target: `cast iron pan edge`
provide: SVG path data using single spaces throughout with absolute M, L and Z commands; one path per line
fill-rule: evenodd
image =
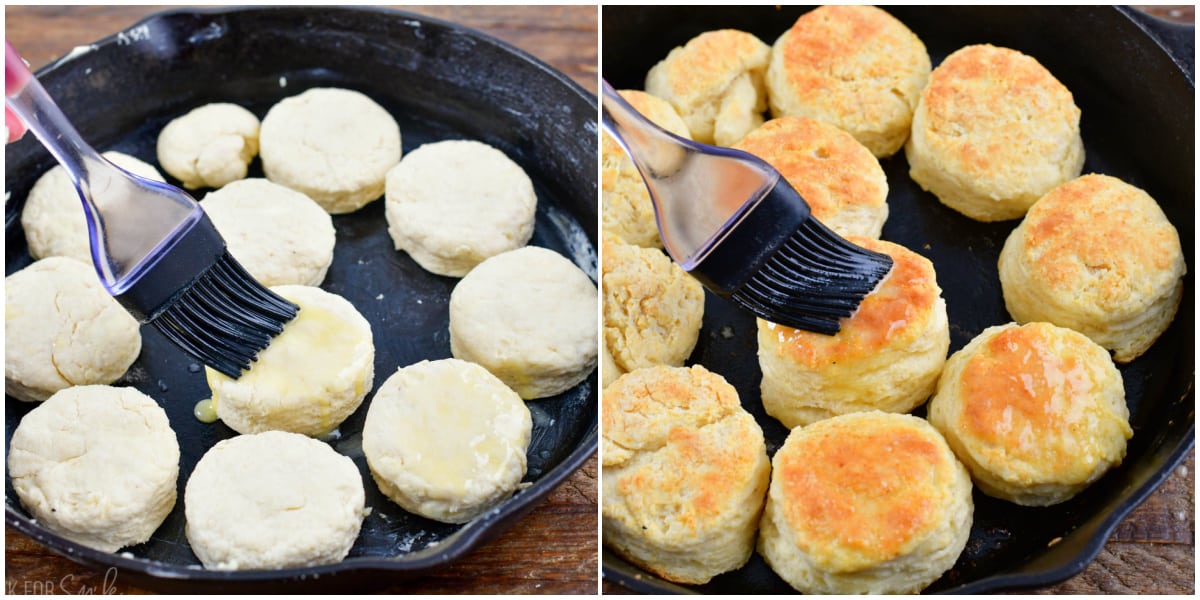
M 596 416 L 591 414 L 590 426 L 575 447 L 556 465 L 547 470 L 528 487 L 497 508 L 467 524 L 432 546 L 399 556 L 352 556 L 340 563 L 315 567 L 259 571 L 211 571 L 192 566 L 170 564 L 97 551 L 74 543 L 44 529 L 6 502 L 5 522 L 66 558 L 103 570 L 114 566 L 122 578 L 158 589 L 265 591 L 298 590 L 370 588 L 414 576 L 457 560 L 504 531 L 534 509 L 551 492 L 596 452 L 598 438 Z M 570 79 L 525 52 L 485 34 L 438 19 L 386 9 L 357 9 L 323 8 L 322 14 L 378 13 L 378 18 L 400 19 L 431 31 L 443 30 L 449 35 L 465 37 L 495 53 L 511 55 L 515 62 L 534 70 L 539 82 L 561 89 L 578 108 L 596 106 L 595 97 Z M 135 31 L 142 25 L 172 18 L 218 17 L 238 13 L 239 9 L 216 9 L 208 10 L 175 10 L 154 14 L 125 31 Z M 6 207 L 6 254 L 12 255 L 21 235 L 12 235 L 25 194 L 17 192 Z M 75 58 L 69 55 L 37 71 L 38 79 L 52 78 Z M 120 33 L 94 43 L 97 50 L 119 43 Z M 594 201 L 581 216 L 595 223 Z M 589 244 L 595 245 L 593 228 L 584 228 Z M 579 391 L 595 396 L 593 380 L 590 392 L 585 382 Z M 596 135 L 595 124 L 582 127 L 587 134 Z M 377 373 L 377 385 L 390 373 Z M 594 169 L 585 170 L 589 179 L 594 179 Z M 288 14 L 288 9 L 267 9 Z M 182 494 L 177 501 L 177 509 L 183 504 Z M 595 184 L 593 180 L 591 197 L 595 198 Z
M 1185 279 L 1185 300 L 1172 331 L 1164 335 L 1148 361 L 1161 360 L 1178 361 L 1180 371 L 1172 374 L 1172 386 L 1164 398 L 1147 400 L 1156 402 L 1152 407 L 1171 412 L 1149 414 L 1150 408 L 1142 410 L 1143 423 L 1175 419 L 1172 427 L 1165 423 L 1155 428 L 1140 430 L 1141 440 L 1136 439 L 1131 443 L 1154 446 L 1137 457 L 1141 464 L 1123 465 L 1119 481 L 1110 476 L 1104 494 L 1097 490 L 1089 495 L 1082 506 L 1086 513 L 1072 516 L 1070 532 L 1062 533 L 1056 529 L 1049 535 L 1062 535 L 1021 563 L 997 565 L 992 573 L 984 573 L 972 581 L 960 576 L 935 583 L 929 591 L 944 593 L 976 593 L 998 589 L 1049 585 L 1077 575 L 1094 559 L 1117 524 L 1167 478 L 1194 445 L 1194 364 L 1190 362 L 1194 356 L 1194 248 L 1194 217 L 1192 180 L 1188 177 L 1171 179 L 1169 186 L 1164 178 L 1181 170 L 1194 174 L 1188 150 L 1195 151 L 1191 142 L 1194 126 L 1193 112 L 1189 110 L 1177 117 L 1152 114 L 1167 122 L 1166 128 L 1152 130 L 1161 138 L 1173 137 L 1177 132 L 1184 144 L 1172 144 L 1175 140 L 1160 139 L 1161 152 L 1183 152 L 1173 160 L 1149 159 L 1158 171 L 1143 172 L 1129 169 L 1130 165 L 1120 161 L 1121 156 L 1110 156 L 1102 151 L 1090 157 L 1085 172 L 1093 168 L 1099 172 L 1132 173 L 1148 176 L 1134 183 L 1170 192 L 1158 197 L 1175 205 L 1163 208 L 1176 216 L 1171 219 L 1179 229 L 1190 271 Z M 798 7 L 714 7 L 689 16 L 664 7 L 636 9 L 606 11 L 602 28 L 606 35 L 619 31 L 614 40 L 605 40 L 603 64 L 614 65 L 615 72 L 606 67 L 603 75 L 618 87 L 640 88 L 641 72 L 673 46 L 706 29 L 725 27 L 739 28 L 763 35 L 777 35 L 789 26 L 803 9 Z M 1114 49 L 1127 49 L 1139 57 L 1161 51 L 1174 67 L 1176 80 L 1185 79 L 1189 103 L 1194 96 L 1193 74 L 1194 62 L 1192 39 L 1194 35 L 1194 27 L 1174 25 L 1121 7 L 1091 7 L 1079 9 L 1069 15 L 1057 14 L 1059 25 L 1067 21 L 1080 30 L 1097 23 L 1125 24 L 1121 30 L 1126 36 L 1135 26 L 1151 44 L 1125 44 L 1121 38 L 1096 42 Z M 603 548 L 603 577 L 630 590 L 645 593 L 728 593 L 732 590 L 743 589 L 767 593 L 780 590 L 778 584 L 783 584 L 756 555 L 744 569 L 720 576 L 705 586 L 688 587 L 665 581 L 636 568 L 608 549 Z M 726 315 L 709 315 L 714 306 L 711 297 L 706 304 L 705 325 L 697 352 L 689 362 L 716 359 L 718 366 L 732 372 L 722 373 L 752 383 L 751 396 L 757 396 L 757 380 L 728 365 L 739 356 L 754 356 L 754 342 L 735 344 L 722 341 L 712 333 L 711 327 L 732 324 L 735 332 L 741 327 L 753 330 L 753 324 L 736 323 Z M 889 201 L 902 200 L 893 209 L 894 215 L 904 215 L 910 209 L 925 216 L 942 210 L 934 199 L 917 189 L 917 202 L 910 199 L 907 165 L 901 154 L 883 162 L 890 183 L 899 189 L 900 198 L 889 193 Z M 991 35 L 1012 36 L 1012 18 L 991 20 L 1007 9 L 992 7 L 980 11 L 969 25 L 975 36 L 970 43 L 985 43 Z M 946 247 L 947 237 L 962 237 L 976 242 L 985 241 L 997 233 L 986 226 L 977 226 L 959 219 L 940 217 L 943 227 L 953 231 L 946 237 L 935 236 L 918 241 Z M 781 434 L 778 423 L 769 419 L 764 423 L 756 398 L 743 403 L 767 429 L 769 450 L 773 451 L 771 436 Z M 936 16 L 919 19 L 928 27 L 931 21 L 958 28 L 960 13 L 969 9 L 939 11 Z M 1154 86 L 1157 81 L 1146 72 L 1141 80 L 1123 82 L 1123 87 L 1144 90 L 1143 94 L 1166 93 Z M 952 352 L 977 333 L 976 324 L 956 331 L 952 306 Z M 903 222 L 890 218 L 884 232 L 884 239 L 891 239 L 888 232 L 908 237 L 905 241 L 911 245 L 913 232 Z M 932 9 L 892 6 L 885 8 L 903 21 Z M 1094 81 L 1085 81 L 1091 107 L 1102 102 L 1095 90 L 1104 86 Z M 1153 112 L 1164 103 L 1120 104 L 1123 109 Z M 1084 137 L 1089 138 L 1089 127 L 1103 127 L 1104 120 L 1096 121 L 1096 113 L 1088 123 L 1089 111 L 1084 108 Z M 1154 373 L 1161 380 L 1154 382 L 1132 381 L 1139 394 L 1155 385 L 1162 389 L 1161 373 Z M 1037 21 L 1055 8 L 1028 9 L 1041 12 L 1023 17 Z M 955 277 L 965 274 L 960 267 L 941 284 L 945 291 Z M 1045 47 L 1060 48 L 1067 43 L 1060 38 L 1047 41 Z M 998 246 L 975 246 L 985 253 L 998 254 Z M 1111 153 L 1111 142 L 1091 132 L 1092 137 L 1106 143 L 1101 145 Z M 940 57 L 930 45 L 935 66 L 948 49 L 942 47 Z M 976 493 L 976 503 L 990 502 L 992 511 L 998 501 L 982 498 Z M 1128 370 L 1140 376 L 1147 370 L 1136 365 Z M 661 27 L 660 34 L 648 40 L 646 32 Z M 1084 53 L 1094 61 L 1111 60 L 1112 56 L 1094 56 Z M 1182 375 L 1186 381 L 1176 387 L 1173 382 Z M 961 38 L 964 34 L 957 32 L 942 37 Z M 1119 65 L 1127 70 L 1140 62 Z M 992 532 L 985 529 L 982 533 L 985 541 Z M 711 338 L 709 348 L 703 348 L 706 338 Z M 1144 48 L 1152 44 L 1157 48 L 1151 51 Z M 1181 46 L 1176 44 L 1177 39 L 1187 41 Z M 1016 222 L 998 226 L 1011 228 Z M 769 45 L 775 39 L 763 37 Z M 1184 85 L 1172 87 L 1170 94 Z M 1128 102 L 1127 97 L 1113 102 Z M 1100 105 L 1112 114 L 1111 107 Z M 920 245 L 910 246 L 921 252 Z M 990 268 L 994 276 L 994 261 Z

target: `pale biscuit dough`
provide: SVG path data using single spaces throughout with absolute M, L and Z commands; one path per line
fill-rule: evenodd
M 602 138 L 601 158 L 602 162 L 602 227 L 605 232 L 621 237 L 625 242 L 642 247 L 662 248 L 654 208 L 645 183 L 639 171 L 621 146 L 606 132 Z M 687 126 L 669 102 L 643 92 L 634 90 L 622 90 L 618 93 L 634 108 L 645 117 L 669 132 L 686 139 L 692 139 Z
M 359 407 L 374 382 L 374 344 L 370 325 L 350 302 L 339 296 L 315 287 L 303 286 L 275 286 L 271 290 L 298 305 L 301 311 L 257 358 L 256 362 L 236 380 L 207 367 L 206 374 L 217 416 L 229 427 L 244 434 L 278 430 L 320 437 L 334 429 Z
M 999 274 L 1007 309 L 1016 322 L 1046 321 L 1081 332 L 1112 352 L 1116 361 L 1126 364 L 1144 353 L 1171 324 L 1181 302 L 1186 268 L 1179 235 L 1152 197 L 1140 189 L 1113 177 L 1091 174 L 1058 186 L 1037 202 L 1006 241 L 999 258 Z
M 912 179 L 947 206 L 977 221 L 997 221 L 1020 218 L 1041 195 L 1080 174 L 1085 156 L 1080 130 L 1081 111 L 1075 104 L 1071 92 L 1035 59 L 1011 49 L 985 45 L 966 46 L 947 57 L 933 72 L 919 99 L 905 151 Z
M 369 407 L 362 435 L 362 448 L 374 479 L 383 493 L 404 509 L 424 517 L 448 523 L 464 523 L 488 511 L 508 498 L 518 487 L 526 471 L 526 454 L 532 431 L 531 412 L 519 396 L 481 366 L 454 358 L 422 362 L 399 369 L 382 384 Z
M 236 181 L 206 195 L 200 204 L 226 242 L 228 251 L 257 281 L 266 286 L 289 285 L 319 286 L 332 262 L 335 243 L 335 231 L 331 216 L 312 200 L 303 194 L 265 179 L 252 178 Z
M 763 406 L 767 413 L 790 428 L 841 414 L 874 410 L 903 413 L 922 405 L 933 393 L 950 345 L 949 326 L 945 303 L 931 261 L 897 244 L 864 238 L 848 238 L 863 247 L 890 255 L 895 263 L 891 272 L 862 302 L 854 315 L 841 321 L 841 331 L 831 336 L 793 329 L 758 319 L 758 358 L 763 375 L 761 386 Z
M 67 257 L 50 257 L 37 262 L 5 278 L 5 336 L 6 394 L 22 401 L 42 401 L 57 391 L 76 385 L 113 383 L 123 375 L 137 358 L 141 350 L 139 323 L 105 290 L 91 265 Z
M 232 103 L 212 103 L 194 109 L 168 123 L 160 133 L 157 142 L 157 159 L 166 172 L 179 180 L 186 189 L 217 188 L 246 177 L 248 165 L 258 153 L 259 119 L 247 109 Z
M 628 373 L 607 387 L 602 397 L 602 485 L 603 543 L 634 564 L 670 581 L 698 584 L 744 565 L 753 553 L 755 535 L 771 471 L 762 430 L 751 415 L 742 408 L 736 390 L 721 377 L 697 365 L 690 368 L 654 367 Z
M 283 100 L 272 107 L 262 121 L 259 139 L 263 169 L 268 179 L 301 192 L 313 199 L 331 214 L 350 213 L 384 194 L 386 173 L 400 161 L 402 149 L 400 127 L 386 110 L 364 94 L 350 90 L 335 88 L 315 88 Z
M 878 157 L 890 156 L 899 150 L 907 138 L 919 95 L 930 77 L 931 63 L 926 48 L 919 38 L 902 23 L 884 11 L 871 6 L 822 6 L 803 15 L 774 44 L 766 79 L 772 114 L 777 117 L 786 116 L 808 117 L 826 122 L 846 131 Z
M 1022 326 L 1012 323 L 988 328 L 949 359 L 929 409 L 929 421 L 944 435 L 983 493 L 1027 506 L 1046 506 L 1066 501 L 1123 461 L 1131 434 L 1122 377 L 1105 350 L 1078 332 L 1045 323 L 1032 323 Z
M 564 392 L 587 378 L 597 367 L 597 288 L 590 278 L 571 261 L 558 253 L 541 247 L 527 246 L 491 257 L 470 271 L 453 289 L 449 302 L 449 333 L 452 356 L 480 364 L 525 399 L 543 398 Z
M 152 399 L 132 388 L 91 385 L 63 389 L 26 414 L 13 433 L 8 453 L 8 473 L 19 499 L 40 525 L 78 543 L 107 552 L 148 541 L 175 505 L 180 449 L 165 412 Z
M 439 275 L 461 277 L 485 259 L 526 245 L 533 233 L 537 200 L 531 180 L 522 168 L 499 150 L 481 142 L 465 140 L 448 140 L 424 145 L 411 152 L 387 174 L 386 217 L 396 249 L 407 252 L 422 268 Z
M 887 201 L 888 187 L 886 176 L 876 157 L 849 134 L 833 126 L 814 119 L 795 117 L 782 117 L 770 120 L 748 134 L 732 147 L 751 153 L 771 164 L 800 195 L 811 208 L 813 216 L 839 235 L 879 238 L 889 213 Z
M 216 570 L 275 569 L 333 564 L 345 558 L 357 538 L 365 512 L 365 493 L 362 478 L 353 461 L 322 442 L 294 433 L 273 431 L 234 437 L 217 443 L 200 458 L 186 485 L 184 500 L 187 540 L 205 568 Z
M 629 245 L 614 236 L 606 234 L 602 240 L 603 335 L 606 353 L 611 356 L 615 370 L 610 376 L 614 378 L 624 373 L 655 365 L 682 366 L 696 345 L 703 319 L 705 296 L 703 286 L 676 264 L 660 250 Z
M 726 146 L 734 143 L 762 123 L 767 104 L 764 78 L 770 57 L 770 47 L 753 35 L 743 31 L 727 29 L 703 33 L 674 49 L 646 74 L 645 91 L 671 103 L 686 123 L 695 141 Z
M 928 586 L 954 565 L 969 537 L 973 519 L 972 480 L 939 433 L 925 421 L 909 415 L 875 412 L 839 416 L 794 430 L 774 456 L 772 478 L 757 549 L 774 571 L 798 591 L 811 594 L 914 594 Z
M 30 254 L 35 260 L 53 256 L 65 256 L 92 265 L 88 230 L 80 196 L 66 172 L 61 166 L 53 166 L 31 188 L 22 211 L 21 222 L 28 244 Z M 114 151 L 102 153 L 113 164 L 137 175 L 160 182 L 165 181 L 159 172 L 152 166 L 134 157 Z

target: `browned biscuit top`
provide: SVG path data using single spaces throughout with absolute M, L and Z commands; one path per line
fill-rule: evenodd
M 796 364 L 816 368 L 840 361 L 858 359 L 871 355 L 892 344 L 901 336 L 911 336 L 922 331 L 941 293 L 932 263 L 924 257 L 894 243 L 851 236 L 848 240 L 865 248 L 890 255 L 895 263 L 892 270 L 876 289 L 866 296 L 856 312 L 851 317 L 842 319 L 840 333 L 831 336 L 774 325 L 782 351 L 787 353 Z
M 886 178 L 877 160 L 869 150 L 847 133 L 835 127 L 813 119 L 798 117 L 782 117 L 768 121 L 735 144 L 734 148 L 754 154 L 775 167 L 810 206 L 817 219 L 825 219 L 846 207 L 857 205 L 876 207 L 886 204 L 887 190 Z

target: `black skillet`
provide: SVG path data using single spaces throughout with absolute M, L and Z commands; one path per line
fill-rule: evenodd
M 935 66 L 953 50 L 973 42 L 1012 47 L 1035 57 L 1072 91 L 1082 114 L 1082 129 L 1087 155 L 1084 171 L 1111 174 L 1149 191 L 1179 231 L 1189 269 L 1183 303 L 1173 325 L 1146 355 L 1122 368 L 1134 432 L 1124 464 L 1069 502 L 1051 508 L 1023 508 L 975 493 L 975 523 L 959 563 L 926 591 L 965 593 L 1052 584 L 1080 572 L 1099 552 L 1112 528 L 1166 478 L 1194 443 L 1194 207 L 1194 29 L 1187 27 L 1172 28 L 1127 9 L 1107 7 L 886 7 L 924 41 Z M 929 257 L 935 264 L 951 322 L 952 353 L 988 326 L 1008 322 L 998 282 L 996 262 L 1001 246 L 1016 222 L 979 224 L 947 209 L 911 181 L 903 152 L 882 162 L 889 182 L 890 215 L 881 236 Z M 646 71 L 674 47 L 707 30 L 733 28 L 751 32 L 770 45 L 808 8 L 765 6 L 713 7 L 605 7 L 603 13 L 603 76 L 617 88 L 642 88 Z M 754 324 L 749 316 L 710 296 L 707 302 L 701 338 L 691 359 L 725 376 L 739 390 L 744 405 L 762 424 L 771 454 L 786 438 L 786 430 L 761 410 Z M 686 587 L 666 582 L 635 568 L 605 548 L 602 559 L 604 578 L 640 592 L 785 593 L 793 591 L 756 555 L 743 569 L 717 577 L 706 585 Z
M 206 102 L 227 101 L 243 104 L 261 117 L 276 101 L 317 85 L 354 88 L 372 97 L 398 119 L 405 151 L 442 139 L 476 139 L 500 148 L 529 172 L 539 198 L 533 244 L 559 250 L 596 279 L 596 98 L 533 57 L 473 30 L 421 16 L 388 10 L 309 7 L 167 12 L 147 19 L 74 58 L 62 59 L 37 73 L 41 81 L 88 140 L 102 150 L 120 150 L 154 164 L 156 136 L 168 120 Z M 595 375 L 563 395 L 528 403 L 535 419 L 525 488 L 497 509 L 464 526 L 440 524 L 408 514 L 382 496 L 366 468 L 359 443 L 369 395 L 361 408 L 342 425 L 332 447 L 353 458 L 363 475 L 370 512 L 347 559 L 340 564 L 273 571 L 214 572 L 201 569 L 184 536 L 183 489 L 188 476 L 205 449 L 235 433 L 220 423 L 205 425 L 191 415 L 194 404 L 208 395 L 203 372 L 150 328 L 143 327 L 144 350 L 122 382 L 147 392 L 164 407 L 180 441 L 182 453 L 177 506 L 150 541 L 115 555 L 88 549 L 50 533 L 28 517 L 6 477 L 6 522 L 57 552 L 97 568 L 117 567 L 122 580 L 164 591 L 351 591 L 421 574 L 455 560 L 514 525 L 595 452 L 597 441 L 597 389 Z M 397 368 L 422 360 L 449 357 L 447 301 L 456 279 L 430 275 L 391 246 L 380 200 L 353 214 L 334 217 L 337 239 L 334 260 L 322 287 L 349 299 L 372 324 L 376 348 L 376 387 Z M 29 187 L 54 162 L 31 136 L 6 148 L 6 274 L 31 262 L 17 216 Z M 6 397 L 6 445 L 19 419 L 34 406 Z M 263 176 L 256 160 L 250 176 Z

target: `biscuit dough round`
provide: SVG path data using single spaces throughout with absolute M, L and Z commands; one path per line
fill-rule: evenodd
M 140 324 L 105 290 L 92 266 L 67 257 L 50 257 L 39 261 L 5 278 L 5 393 L 22 401 L 42 401 L 59 390 L 78 385 L 113 383 L 123 376 L 141 352 Z
M 22 210 L 21 221 L 31 255 L 35 260 L 55 256 L 66 256 L 91 265 L 92 261 L 87 224 L 79 195 L 66 171 L 60 166 L 54 166 L 38 179 L 30 191 Z M 140 176 L 161 182 L 165 181 L 156 168 L 136 158 L 119 152 L 109 151 L 102 154 L 108 160 L 119 167 Z
M 647 187 L 639 171 L 621 146 L 606 132 L 602 137 L 601 159 L 602 163 L 602 227 L 605 232 L 618 236 L 628 243 L 638 246 L 656 248 L 663 248 L 658 228 L 654 209 Z M 666 130 L 685 139 L 692 139 L 688 127 L 670 103 L 647 93 L 635 90 L 622 90 L 618 93 L 635 109 L 644 116 Z
M 205 568 L 216 570 L 275 569 L 333 564 L 345 558 L 357 538 L 365 512 L 365 493 L 361 475 L 351 459 L 334 451 L 328 444 L 298 434 L 272 431 L 223 439 L 201 456 L 186 485 L 184 500 L 187 540 Z
M 807 594 L 916 594 L 952 568 L 967 543 L 973 520 L 972 479 L 938 432 L 923 420 L 909 415 L 877 412 L 866 412 L 831 418 L 809 426 L 793 429 L 774 457 L 771 483 L 757 547 L 769 566 L 795 589 Z
M 401 160 L 401 132 L 395 120 L 384 108 L 362 93 L 341 88 L 313 88 L 298 95 L 286 98 L 272 107 L 262 121 L 259 140 L 262 165 L 268 179 L 301 192 L 313 199 L 332 215 L 353 212 L 384 194 L 386 173 Z
M 985 494 L 1028 506 L 1047 506 L 1069 500 L 1123 460 L 1132 432 L 1122 379 L 1107 352 L 1080 333 L 1046 323 L 1032 323 L 1021 326 L 1012 323 L 988 328 L 950 358 L 929 409 L 929 421 L 942 433 Z
M 463 524 L 505 501 L 517 488 L 526 471 L 526 454 L 532 431 L 532 414 L 519 396 L 480 365 L 456 359 L 423 361 L 400 369 L 383 383 L 371 402 L 363 428 L 362 448 L 372 475 L 383 493 L 407 511 L 442 522 Z
M 676 47 L 646 74 L 645 91 L 671 103 L 685 122 L 695 141 L 726 146 L 731 145 L 763 122 L 762 115 L 767 106 L 764 78 L 770 57 L 770 47 L 752 34 L 734 29 L 703 32 L 680 47 Z
M 1187 269 L 1178 233 L 1153 198 L 1144 191 L 1111 176 L 1089 174 L 1059 186 L 1038 201 L 1006 240 L 999 258 L 999 275 L 1007 309 L 1017 323 L 1044 321 L 1079 331 L 1112 352 L 1117 363 L 1130 362 L 1148 350 L 1173 321 L 1183 295 L 1183 278 Z
M 179 180 L 186 189 L 217 188 L 246 177 L 249 164 L 258 153 L 259 119 L 247 109 L 233 103 L 213 103 L 198 107 L 171 121 L 161 131 L 157 140 L 157 159 L 166 172 Z
M 555 252 L 541 247 L 527 246 L 486 259 L 467 274 L 453 289 L 449 303 L 449 329 L 451 350 L 453 357 L 480 364 L 525 399 L 543 398 L 564 392 L 587 378 L 597 367 L 597 290 L 590 278 L 570 260 Z
M 226 242 L 228 251 L 257 281 L 266 286 L 289 285 L 319 286 L 332 262 L 335 243 L 335 231 L 331 216 L 310 198 L 301 193 L 265 179 L 252 178 L 236 181 L 206 195 L 200 204 Z
M 693 350 L 698 340 L 703 318 L 705 296 L 703 286 L 659 250 L 628 245 L 607 233 L 602 240 L 603 335 L 605 347 L 616 369 L 610 376 L 614 379 L 624 373 L 655 365 L 682 366 Z
M 602 507 L 604 544 L 635 564 L 672 582 L 699 584 L 744 565 L 753 553 L 755 536 L 771 471 L 762 430 L 752 416 L 742 408 L 736 390 L 720 376 L 697 365 L 689 368 L 660 366 L 632 371 L 608 386 L 602 396 Z
M 411 152 L 387 174 L 386 217 L 396 249 L 407 252 L 423 269 L 439 275 L 461 277 L 485 259 L 524 246 L 533 235 L 537 201 L 532 182 L 523 169 L 499 150 L 481 142 L 466 140 L 448 140 L 424 145 Z
M 928 84 L 921 93 L 905 151 L 912 179 L 947 206 L 977 221 L 998 221 L 1020 218 L 1037 199 L 1058 185 L 1080 175 L 1085 155 L 1080 129 L 1081 112 L 1068 89 L 1034 58 L 1014 50 L 984 44 L 963 47 L 946 58 L 932 73 Z
M 902 413 L 915 409 L 931 396 L 946 360 L 950 342 L 948 315 L 931 261 L 901 246 L 884 241 L 850 237 L 851 242 L 892 257 L 895 265 L 886 278 L 863 300 L 855 314 L 841 321 L 841 331 L 832 336 L 797 330 L 758 319 L 758 359 L 763 374 L 761 386 L 763 406 L 767 413 L 790 428 L 842 414 L 875 410 Z
M 306 286 L 275 286 L 271 290 L 298 305 L 301 311 L 257 358 L 256 362 L 236 380 L 207 367 L 206 374 L 218 418 L 235 431 L 245 434 L 276 430 L 319 436 L 332 431 L 359 407 L 374 382 L 374 344 L 370 324 L 348 300 L 319 288 Z
M 888 187 L 886 176 L 878 161 L 867 148 L 846 132 L 817 120 L 798 117 L 783 117 L 770 120 L 748 134 L 732 147 L 758 156 L 776 168 L 809 205 L 814 216 L 839 235 L 879 238 L 889 213 L 887 201 Z
M 179 444 L 164 411 L 150 398 L 133 388 L 87 385 L 61 390 L 24 416 L 13 433 L 8 453 L 8 472 L 17 495 L 39 524 L 79 544 L 107 552 L 148 541 L 175 505 L 180 456 Z
M 931 64 L 927 50 L 919 38 L 902 23 L 883 10 L 869 6 L 829 6 L 817 8 L 803 15 L 774 44 L 766 79 L 772 114 L 776 117 L 797 116 L 817 119 L 846 131 L 878 157 L 889 157 L 900 149 L 907 138 L 919 95 L 930 78 Z

